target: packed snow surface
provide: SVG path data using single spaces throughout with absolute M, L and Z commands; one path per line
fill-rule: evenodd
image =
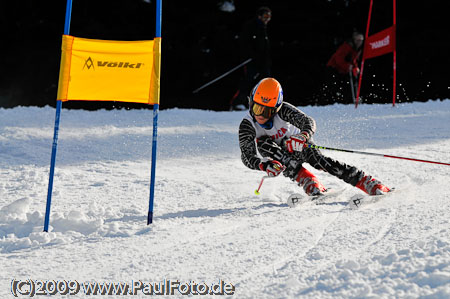
M 254 193 L 264 173 L 246 168 L 241 162 L 237 135 L 239 123 L 246 112 L 218 112 L 184 109 L 161 110 L 159 114 L 154 215 L 153 224 L 146 226 L 149 198 L 152 137 L 152 110 L 80 111 L 63 109 L 61 115 L 49 232 L 43 232 L 55 116 L 55 108 L 18 107 L 13 109 L 0 109 L 0 298 L 11 298 L 13 289 L 19 281 L 65 281 L 109 283 L 157 283 L 169 280 L 180 284 L 208 286 L 223 283 L 234 298 L 450 298 L 450 166 L 324 150 L 324 154 L 357 167 L 397 190 L 391 195 L 353 210 L 348 204 L 351 196 L 362 192 L 330 175 L 308 167 L 326 187 L 344 190 L 322 205 L 306 204 L 290 209 L 285 201 L 292 194 L 303 190 L 284 176 L 265 180 L 258 197 Z M 335 105 L 323 107 L 298 107 L 317 121 L 316 145 L 450 163 L 450 100 L 392 105 Z M 27 285 L 22 287 L 20 297 L 27 297 Z M 75 297 L 85 297 L 82 287 Z M 147 297 L 139 290 L 134 297 Z M 187 297 L 176 291 L 172 297 Z

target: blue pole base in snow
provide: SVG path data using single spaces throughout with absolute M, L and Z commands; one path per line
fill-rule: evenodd
M 153 212 L 148 212 L 147 225 L 151 224 L 153 219 Z

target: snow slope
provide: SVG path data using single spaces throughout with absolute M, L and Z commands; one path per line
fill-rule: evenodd
M 183 109 L 160 110 L 154 224 L 147 226 L 152 128 L 152 112 L 143 110 L 95 111 L 62 110 L 49 233 L 42 232 L 43 228 L 55 110 L 51 108 L 20 108 L 0 109 L 0 298 L 11 298 L 14 281 L 26 280 L 130 283 L 137 281 L 156 283 L 166 280 L 205 285 L 223 282 L 234 287 L 235 298 L 450 298 L 450 167 L 388 158 L 324 151 L 328 155 L 359 167 L 388 185 L 396 187 L 397 192 L 389 197 L 356 210 L 348 208 L 348 198 L 361 192 L 330 175 L 311 169 L 327 187 L 344 188 L 342 195 L 320 206 L 306 204 L 291 210 L 286 203 L 287 196 L 302 190 L 283 176 L 264 181 L 259 198 L 253 193 L 264 173 L 247 169 L 241 162 L 236 130 L 245 112 L 217 112 Z M 299 107 L 316 119 L 318 126 L 315 140 L 318 145 L 395 155 L 450 163 L 450 100 L 397 105 L 362 105 L 356 111 L 352 105 L 336 105 L 324 107 Z M 177 292 L 171 298 L 186 297 Z M 77 296 L 85 297 L 82 287 Z M 146 297 L 139 291 L 135 297 Z

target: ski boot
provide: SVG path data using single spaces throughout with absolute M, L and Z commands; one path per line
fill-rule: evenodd
M 324 194 L 327 190 L 319 181 L 316 176 L 309 171 L 303 167 L 302 166 L 295 179 L 298 182 L 299 186 L 302 186 L 306 194 L 309 196 L 319 197 Z
M 389 188 L 384 185 L 379 181 L 375 179 L 370 176 L 364 176 L 356 185 L 356 187 L 368 194 L 371 195 L 382 195 L 392 190 Z

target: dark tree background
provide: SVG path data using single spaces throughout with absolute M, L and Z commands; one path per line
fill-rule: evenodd
M 163 1 L 161 99 L 161 108 L 184 107 L 218 110 L 227 110 L 231 99 L 237 90 L 242 68 L 195 94 L 191 92 L 239 64 L 238 42 L 241 25 L 254 15 L 257 8 L 263 5 L 269 6 L 274 13 L 268 27 L 272 48 L 273 74 L 282 84 L 286 99 L 297 105 L 322 105 L 330 102 L 314 99 L 313 95 L 318 91 L 328 59 L 336 49 L 355 29 L 365 33 L 370 0 L 257 1 L 243 0 L 233 0 L 235 11 L 227 12 L 220 9 L 224 1 L 211 0 L 195 1 Z M 55 105 L 59 70 L 61 40 L 64 24 L 66 1 L 2 0 L 0 6 L 1 59 L 0 64 L 0 107 Z M 430 0 L 426 1 L 397 1 L 397 86 L 398 102 L 421 101 L 450 98 L 449 62 L 450 44 L 448 36 L 448 12 L 445 1 Z M 88 38 L 119 40 L 132 40 L 153 39 L 155 30 L 155 1 L 129 0 L 73 0 L 71 35 Z M 392 102 L 392 53 L 366 61 L 361 92 L 369 103 Z M 370 35 L 392 25 L 392 0 L 378 0 L 374 2 Z M 95 109 L 100 108 L 143 108 L 143 105 L 112 102 L 69 102 L 64 104 L 65 108 Z

